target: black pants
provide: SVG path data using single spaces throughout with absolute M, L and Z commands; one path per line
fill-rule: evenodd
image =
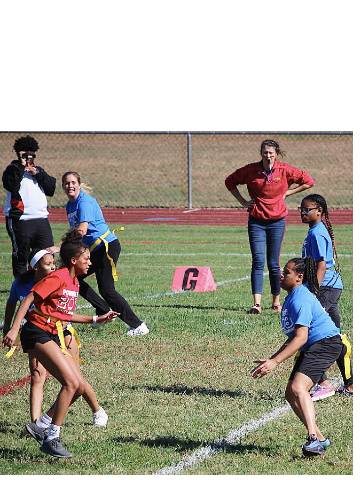
M 101 244 L 101 246 L 91 253 L 90 259 L 92 264 L 89 269 L 86 275 L 79 277 L 80 289 L 80 295 L 88 301 L 96 308 L 96 313 L 101 315 L 107 312 L 111 309 L 120 313 L 120 318 L 128 325 L 133 328 L 137 328 L 142 323 L 133 311 L 127 301 L 116 291 L 110 262 L 107 256 L 104 244 Z M 116 266 L 120 253 L 121 247 L 118 240 L 114 240 L 108 244 L 108 253 L 111 258 Z M 95 274 L 100 294 L 102 298 L 83 280 L 94 272 Z
M 342 291 L 341 289 L 324 286 L 320 287 L 320 292 L 318 298 L 321 304 L 332 319 L 337 327 L 340 329 L 340 316 L 339 311 L 338 304 Z M 353 383 L 353 377 L 351 360 L 347 357 L 347 353 L 348 349 L 344 342 L 342 345 L 342 351 L 337 361 L 337 364 L 341 373 L 345 386 L 352 385 Z M 346 368 L 346 362 L 350 362 L 349 368 Z M 326 379 L 326 376 L 323 376 L 321 380 Z
M 12 243 L 12 263 L 13 275 L 15 277 L 27 271 L 28 267 L 28 258 L 31 249 L 45 249 L 54 245 L 54 241 L 50 225 L 47 218 L 43 218 L 27 220 L 19 220 L 6 217 L 6 228 Z

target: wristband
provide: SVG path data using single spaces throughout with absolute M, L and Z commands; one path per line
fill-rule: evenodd
M 95 324 L 96 324 L 98 317 L 98 315 L 93 315 L 92 318 L 92 323 Z

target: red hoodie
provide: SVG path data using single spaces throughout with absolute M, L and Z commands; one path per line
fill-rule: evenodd
M 248 209 L 250 216 L 256 219 L 263 220 L 277 220 L 283 218 L 289 213 L 283 196 L 292 184 L 296 184 L 301 185 L 306 184 L 311 186 L 316 183 L 307 172 L 280 161 L 276 160 L 270 174 L 266 174 L 262 162 L 252 163 L 238 169 L 226 178 L 225 183 L 228 190 L 232 190 L 238 185 L 247 185 L 248 192 L 251 198 L 255 202 L 253 206 Z

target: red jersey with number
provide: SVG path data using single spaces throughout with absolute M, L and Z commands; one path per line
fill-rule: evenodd
M 51 317 L 52 321 L 56 323 L 56 320 L 71 321 L 73 313 L 75 312 L 78 294 L 79 294 L 79 283 L 77 277 L 71 278 L 68 268 L 64 267 L 52 272 L 33 286 L 31 290 L 34 294 L 34 309 L 29 310 L 26 316 L 27 320 L 36 323 L 44 323 L 45 317 Z M 42 314 L 36 313 L 35 308 Z
M 271 171 L 272 172 L 265 172 L 262 161 L 250 164 L 238 169 L 226 178 L 225 184 L 228 189 L 232 190 L 238 185 L 246 185 L 249 195 L 254 202 L 254 205 L 248 209 L 250 216 L 256 219 L 263 220 L 277 220 L 283 218 L 289 213 L 285 202 L 284 195 L 292 184 L 296 184 L 301 185 L 306 184 L 311 186 L 316 183 L 311 176 L 305 171 L 292 166 L 286 163 L 276 160 Z

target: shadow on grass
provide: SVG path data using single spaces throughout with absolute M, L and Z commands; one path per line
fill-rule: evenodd
M 206 445 L 204 442 L 181 439 L 174 437 L 157 437 L 153 439 L 138 439 L 134 437 L 117 437 L 112 440 L 117 443 L 136 443 L 143 446 L 154 448 L 154 447 L 171 448 L 179 452 L 188 451 L 204 447 L 217 451 L 227 453 L 238 453 L 242 454 L 254 451 L 261 453 L 267 453 L 271 449 L 266 447 L 259 447 L 253 444 L 240 444 L 234 445 L 230 444 L 224 440 L 215 441 Z
M 25 453 L 23 449 L 16 449 L 6 448 L 0 447 L 0 459 L 12 460 L 16 460 L 22 461 L 26 460 L 26 462 L 37 461 L 39 460 L 39 456 L 34 455 L 30 455 L 27 453 Z
M 237 398 L 246 397 L 255 400 L 259 400 L 272 401 L 283 397 L 282 393 L 277 391 L 270 393 L 265 390 L 263 391 L 251 392 L 240 390 L 235 391 L 215 389 L 195 386 L 196 387 L 191 387 L 181 384 L 176 384 L 168 386 L 152 385 L 138 385 L 127 387 L 132 390 L 145 390 L 151 392 L 157 392 L 174 394 L 179 395 L 202 395 L 216 397 L 224 397 Z
M 25 434 L 25 430 L 24 425 L 20 424 L 10 423 L 6 421 L 0 421 L 0 433 L 7 433 L 14 434 L 18 435 L 19 430 L 21 430 L 20 433 L 20 437 L 24 436 Z
M 184 304 L 173 304 L 169 305 L 159 304 L 151 304 L 131 303 L 132 307 L 155 308 L 161 308 L 180 309 L 203 310 L 220 311 L 241 312 L 248 313 L 249 308 L 243 307 L 234 307 L 204 306 Z
M 2 421 L 0 423 L 0 433 L 5 433 L 12 432 L 14 426 L 8 422 Z

